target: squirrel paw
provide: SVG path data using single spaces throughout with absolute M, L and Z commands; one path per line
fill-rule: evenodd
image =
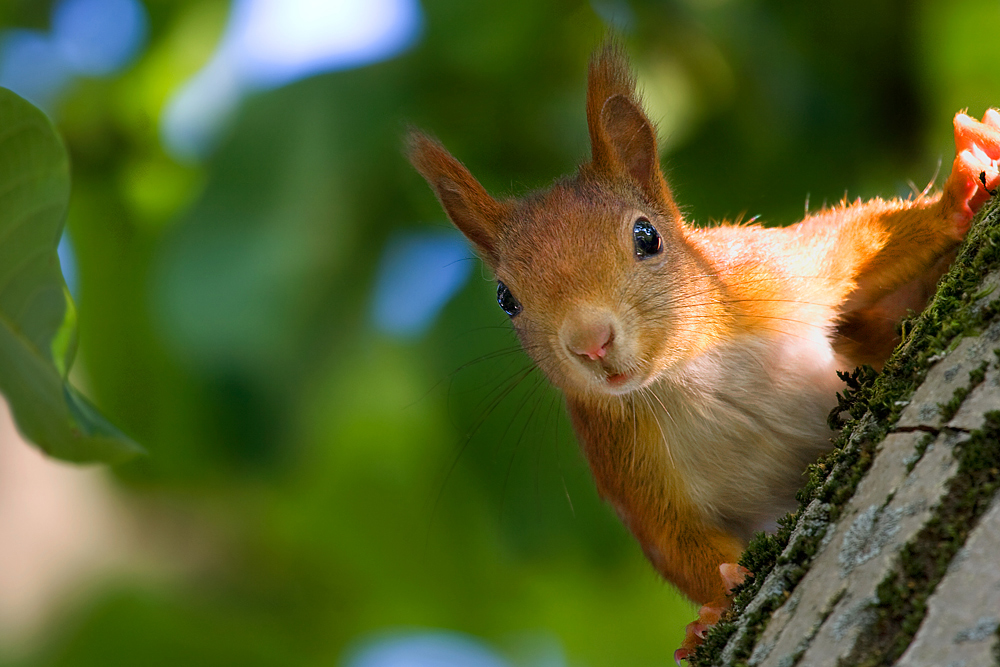
M 715 606 L 707 605 L 700 607 L 698 620 L 687 625 L 684 640 L 681 647 L 674 652 L 674 660 L 679 666 L 682 660 L 687 660 L 697 646 L 701 644 L 709 629 L 717 623 L 728 606 L 728 602 L 723 606 Z M 752 576 L 746 568 L 734 563 L 724 563 L 718 567 L 728 596 L 731 595 L 734 588 L 743 582 L 747 576 Z
M 1000 113 L 995 109 L 988 109 L 981 122 L 963 113 L 956 114 L 954 121 L 954 131 L 956 147 L 956 154 L 951 175 L 945 185 L 944 200 L 952 211 L 952 219 L 955 225 L 953 234 L 959 239 L 963 238 L 975 214 L 988 198 L 995 194 L 1000 183 L 998 164 L 1000 157 Z

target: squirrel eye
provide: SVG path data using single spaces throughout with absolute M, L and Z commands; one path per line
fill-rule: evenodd
M 663 246 L 662 239 L 658 232 L 646 217 L 640 217 L 635 222 L 633 228 L 633 237 L 635 254 L 638 259 L 644 259 L 659 254 L 662 250 Z
M 498 281 L 497 296 L 497 300 L 501 308 L 508 316 L 513 317 L 517 315 L 522 310 L 522 306 L 503 282 Z

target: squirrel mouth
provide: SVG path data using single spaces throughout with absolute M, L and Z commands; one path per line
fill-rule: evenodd
M 628 381 L 629 377 L 628 373 L 622 372 L 620 373 L 614 373 L 608 374 L 606 379 L 608 384 L 613 387 L 617 387 L 623 384 Z

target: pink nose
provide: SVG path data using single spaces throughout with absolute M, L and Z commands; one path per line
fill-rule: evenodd
M 614 338 L 611 326 L 607 323 L 596 323 L 591 325 L 579 326 L 573 331 L 567 346 L 573 353 L 591 360 L 605 358 Z

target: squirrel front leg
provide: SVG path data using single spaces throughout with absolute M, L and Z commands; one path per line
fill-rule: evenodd
M 651 432 L 653 416 L 641 412 L 619 413 L 615 408 L 599 409 L 568 399 L 568 408 L 601 497 L 612 505 L 622 521 L 639 542 L 646 557 L 662 576 L 693 601 L 701 605 L 698 619 L 687 626 L 685 640 L 674 656 L 678 661 L 686 657 L 700 643 L 706 630 L 716 623 L 729 604 L 729 593 L 749 573 L 736 563 L 746 545 L 741 539 L 711 522 L 692 503 L 679 471 L 671 465 L 656 433 Z
M 736 563 L 746 545 L 737 537 L 709 522 L 688 502 L 683 493 L 672 493 L 668 487 L 647 488 L 645 497 L 637 498 L 634 489 L 609 488 L 599 481 L 599 490 L 604 497 L 612 502 L 624 522 L 640 543 L 646 556 L 662 576 L 676 586 L 693 601 L 701 605 L 697 619 L 686 626 L 684 640 L 673 656 L 676 662 L 686 659 L 703 640 L 706 632 L 719 621 L 723 613 L 729 606 L 731 592 L 750 572 Z
M 865 306 L 914 277 L 963 239 L 975 214 L 1000 182 L 997 163 L 1000 158 L 1000 112 L 989 108 L 981 123 L 961 113 L 954 118 L 956 154 L 951 173 L 941 193 L 931 197 L 921 196 L 911 200 L 873 200 L 842 205 L 808 217 L 797 225 L 803 238 L 815 235 L 827 237 L 830 242 L 827 260 L 836 274 L 837 268 L 853 276 L 857 286 L 850 303 Z
M 715 625 L 729 606 L 731 591 L 750 573 L 737 562 L 746 545 L 739 538 L 710 523 L 679 493 L 665 485 L 643 488 L 643 482 L 639 480 L 639 488 L 623 488 L 607 475 L 598 479 L 598 491 L 614 506 L 620 517 L 639 542 L 645 555 L 661 575 L 693 601 L 701 605 L 697 619 L 686 626 L 684 640 L 673 656 L 679 665 L 702 641 L 708 629 Z M 588 457 L 594 469 L 594 460 L 588 451 Z M 669 478 L 659 481 L 670 483 Z
M 867 363 L 878 367 L 899 341 L 894 326 L 909 310 L 920 311 L 933 292 L 937 281 L 948 267 L 959 242 L 963 239 L 976 212 L 1000 184 L 997 162 L 1000 157 L 1000 113 L 990 108 L 980 122 L 960 112 L 954 119 L 956 154 L 951 173 L 941 193 L 905 201 L 875 199 L 837 207 L 809 217 L 797 225 L 805 237 L 820 236 L 828 239 L 826 262 L 832 282 L 847 290 L 840 307 L 841 322 L 838 328 L 838 349 L 856 364 Z
M 730 593 L 751 573 L 736 562 L 746 545 L 736 537 L 709 523 L 686 507 L 672 507 L 671 521 L 655 525 L 653 531 L 642 537 L 633 529 L 646 555 L 663 577 L 676 585 L 694 601 L 701 604 L 697 619 L 686 626 L 684 640 L 673 656 L 676 662 L 686 659 L 703 640 L 706 632 L 719 621 L 723 613 L 730 605 Z

